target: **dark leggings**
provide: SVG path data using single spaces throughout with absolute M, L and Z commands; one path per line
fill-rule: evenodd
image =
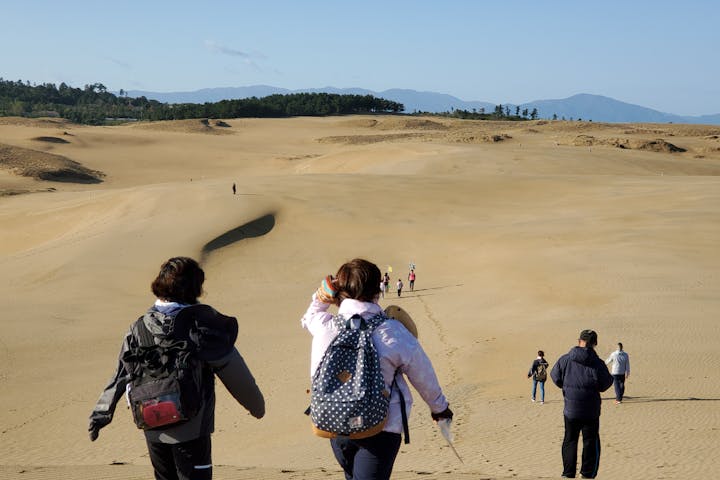
M 212 479 L 211 444 L 210 435 L 186 442 L 171 444 L 147 441 L 147 445 L 151 462 L 154 469 L 155 480 L 208 480 Z
M 401 434 L 384 432 L 365 439 L 352 440 L 345 437 L 332 439 L 331 444 L 335 457 L 345 473 L 346 480 L 389 480 L 395 460 L 401 444 Z
M 583 443 L 582 456 L 580 472 L 583 477 L 588 478 L 595 478 L 598 472 L 600 455 L 599 424 L 599 418 L 587 420 L 577 419 L 570 419 L 564 416 L 565 424 L 565 433 L 562 445 L 563 475 L 570 477 L 575 477 L 577 465 L 577 453 L 579 436 L 582 431 Z

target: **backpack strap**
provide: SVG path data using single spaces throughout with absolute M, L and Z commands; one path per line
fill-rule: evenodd
M 146 328 L 142 315 L 133 325 L 131 329 L 131 335 L 129 349 L 124 352 L 121 359 L 129 373 L 132 380 L 141 376 L 143 370 L 142 365 L 146 357 L 148 349 L 155 344 L 151 332 Z
M 136 337 L 141 347 L 150 347 L 155 345 L 154 338 L 152 334 L 146 326 L 144 321 L 144 317 L 140 317 L 136 322 L 136 327 L 135 329 Z
M 391 387 L 391 392 L 393 387 L 396 387 L 400 398 L 400 404 L 402 420 L 404 436 L 404 444 L 410 444 L 409 429 L 409 425 L 407 415 L 405 400 L 404 396 L 397 382 L 397 376 L 400 371 L 399 367 L 395 373 Z
M 369 318 L 364 318 L 359 314 L 355 314 L 348 318 L 338 315 L 333 316 L 333 321 L 337 329 L 340 331 L 347 329 L 368 329 L 372 331 L 379 326 L 386 320 L 389 319 L 382 311 Z

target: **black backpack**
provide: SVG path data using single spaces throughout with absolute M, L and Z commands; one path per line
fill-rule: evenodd
M 197 358 L 198 346 L 188 335 L 169 336 L 156 339 L 146 326 L 142 316 L 133 326 L 133 336 L 130 349 L 122 356 L 122 361 L 130 375 L 127 391 L 127 399 L 137 427 L 145 430 L 160 429 L 186 422 L 196 416 L 202 407 L 203 399 L 203 363 Z

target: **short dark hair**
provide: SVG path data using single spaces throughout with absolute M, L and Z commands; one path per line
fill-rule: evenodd
M 579 336 L 579 340 L 585 341 L 588 347 L 592 347 L 596 346 L 598 341 L 597 338 L 597 333 L 592 330 L 588 329 L 582 331 Z
M 544 351 L 540 350 L 538 352 L 538 356 L 543 357 L 544 357 Z
M 193 259 L 188 257 L 173 257 L 162 264 L 159 274 L 152 283 L 151 288 L 156 297 L 162 300 L 188 304 L 193 304 L 197 303 L 197 299 L 202 293 L 202 288 L 205 278 L 204 272 L 197 262 Z
M 623 346 L 622 342 L 618 342 L 618 346 L 620 350 L 623 350 Z
M 357 258 L 342 265 L 337 272 L 336 277 L 335 284 L 338 290 L 336 301 L 337 305 L 345 299 L 355 299 L 360 301 L 369 302 L 374 301 L 380 292 L 380 287 L 381 273 L 379 268 L 373 263 L 363 259 Z

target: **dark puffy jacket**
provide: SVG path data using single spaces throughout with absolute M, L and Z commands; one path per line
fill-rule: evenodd
M 200 412 L 186 423 L 160 430 L 146 430 L 145 434 L 148 440 L 153 442 L 172 443 L 184 442 L 211 434 L 214 429 L 214 412 L 215 406 L 214 375 L 217 375 L 234 398 L 258 419 L 264 416 L 265 410 L 264 398 L 256 384 L 253 376 L 234 345 L 238 331 L 238 326 L 235 318 L 223 315 L 207 305 L 199 304 L 185 307 L 170 314 L 164 314 L 152 308 L 142 317 L 146 327 L 157 338 L 173 337 L 184 338 L 190 337 L 199 347 L 198 357 L 204 364 L 204 379 L 203 383 L 204 399 Z M 129 350 L 132 339 L 138 335 L 133 330 L 133 326 L 124 339 L 116 372 L 101 395 L 90 417 L 91 430 L 94 424 L 101 428 L 111 422 L 117 403 L 125 393 L 130 376 L 122 361 L 123 354 Z
M 561 357 L 554 366 L 551 372 L 551 378 L 558 387 L 562 388 L 564 399 L 564 414 L 567 418 L 588 420 L 598 418 L 601 410 L 601 400 L 600 393 L 608 389 L 613 383 L 613 378 L 604 363 L 592 348 L 575 347 Z

